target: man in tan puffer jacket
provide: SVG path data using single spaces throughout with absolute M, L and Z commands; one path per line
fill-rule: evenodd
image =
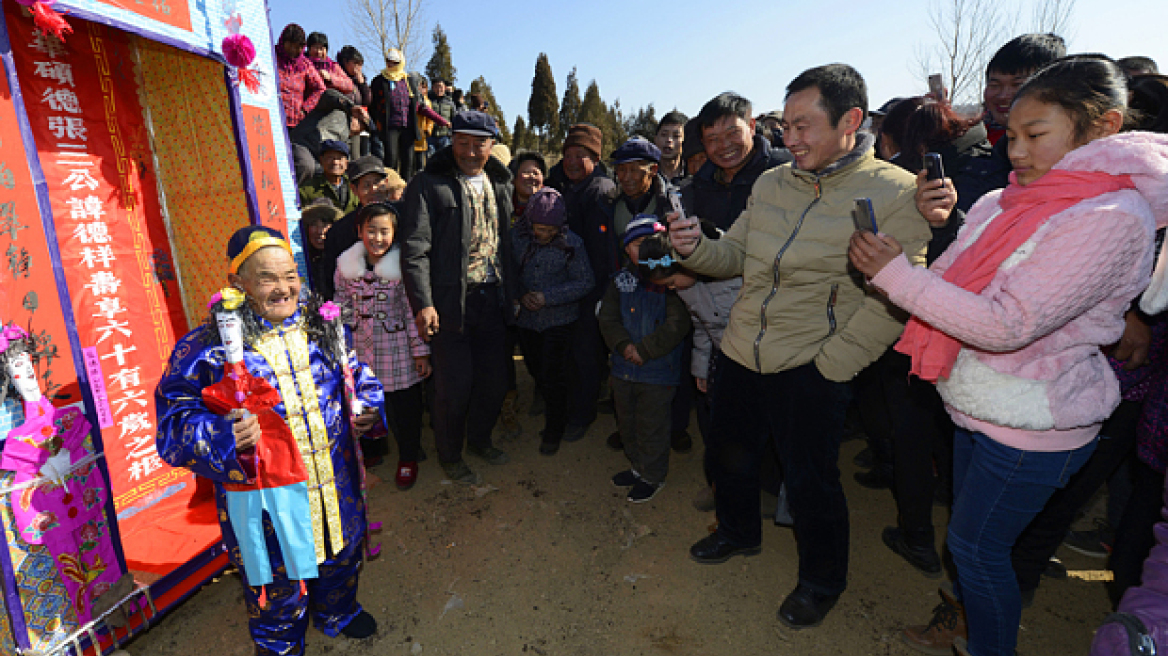
M 719 530 L 692 546 L 691 557 L 700 563 L 720 563 L 737 554 L 752 555 L 760 552 L 761 534 L 757 466 L 767 440 L 773 440 L 783 468 L 799 552 L 798 587 L 783 601 L 778 619 L 795 629 L 817 626 L 847 586 L 849 538 L 847 507 L 837 464 L 845 412 L 851 396 L 849 381 L 899 338 L 906 318 L 881 298 L 847 262 L 848 240 L 856 229 L 851 216 L 857 198 L 871 199 L 879 231 L 896 237 L 922 266 L 930 229 L 914 205 L 915 180 L 911 174 L 874 158 L 872 135 L 858 131 L 868 110 L 864 79 L 850 65 L 834 64 L 805 71 L 787 87 L 783 138 L 795 161 L 765 172 L 756 180 L 748 206 L 721 240 L 702 240 L 694 217 L 673 222 L 672 241 L 686 268 L 712 277 L 744 276 L 743 288 L 731 312 L 711 387 L 712 424 L 707 452 L 715 480 Z

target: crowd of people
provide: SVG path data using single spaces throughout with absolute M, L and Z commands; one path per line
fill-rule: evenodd
M 492 435 L 518 431 L 515 351 L 537 384 L 528 411 L 544 418 L 538 450 L 547 458 L 584 437 L 599 413 L 611 406 L 619 428 L 605 440 L 629 461 L 612 479 L 632 503 L 650 502 L 667 481 L 670 453 L 692 450 L 691 415 L 703 440 L 705 481 L 693 505 L 716 514 L 716 528 L 691 545 L 692 560 L 711 565 L 761 552 L 763 497 L 778 499 L 774 522 L 794 526 L 799 582 L 779 607 L 778 620 L 794 630 L 819 626 L 849 584 L 848 504 L 839 471 L 840 444 L 850 432 L 866 436 L 861 486 L 892 490 L 898 514 L 882 536 L 884 544 L 925 577 L 949 574 L 930 622 L 903 629 L 903 641 L 923 654 L 1013 655 L 1021 616 L 1043 575 L 1060 575 L 1055 551 L 1062 543 L 1110 559 L 1112 600 L 1120 612 L 1098 634 L 1094 654 L 1107 653 L 1131 632 L 1165 636 L 1149 608 L 1168 608 L 1168 586 L 1142 569 L 1168 567 L 1168 530 L 1159 527 L 1168 455 L 1167 255 L 1157 255 L 1156 230 L 1168 224 L 1168 80 L 1149 58 L 1067 54 L 1064 40 L 1053 34 L 1024 34 L 1003 45 L 987 65 L 983 113 L 961 116 L 942 93 L 892 99 L 872 110 L 861 73 L 842 63 L 807 69 L 787 85 L 784 110 L 757 114 L 748 99 L 730 91 L 711 98 L 692 119 L 675 109 L 662 117 L 652 138 L 633 137 L 604 158 L 603 132 L 591 124 L 571 125 L 554 166 L 544 153 L 508 151 L 478 98 L 463 107 L 446 82 L 408 73 L 400 51 L 388 51 L 384 70 L 367 82 L 362 54 L 348 45 L 330 60 L 327 37 L 289 24 L 279 38 L 279 81 L 300 187 L 311 298 L 336 301 L 351 332 L 364 397 L 382 393 L 386 432 L 360 414 L 367 467 L 389 455 L 388 434 L 398 443 L 396 485 L 406 491 L 417 481 L 424 419 L 429 414 L 439 465 L 449 480 L 474 485 L 483 480 L 463 455 L 497 467 L 510 461 Z M 271 250 L 229 246 L 234 278 L 266 324 L 290 326 L 296 310 L 273 309 L 300 295 L 299 282 L 283 282 L 291 250 L 273 241 Z M 290 625 L 287 603 L 271 613 L 258 604 L 251 620 L 258 649 L 302 643 L 307 610 Z M 363 638 L 374 630 L 353 598 L 333 616 L 313 611 L 330 631 Z M 1095 532 L 1070 531 L 1085 505 L 1106 484 L 1110 511 Z M 952 509 L 943 550 L 935 543 L 931 509 L 938 500 Z M 349 564 L 352 552 L 329 551 Z

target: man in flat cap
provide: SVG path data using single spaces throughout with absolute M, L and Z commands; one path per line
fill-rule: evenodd
M 357 435 L 384 424 L 382 387 L 367 367 L 346 356 L 339 344 L 336 319 L 314 294 L 302 303 L 300 278 L 288 243 L 277 230 L 253 225 L 236 231 L 227 247 L 229 286 L 212 298 L 210 318 L 178 342 L 156 391 L 158 418 L 157 448 L 164 462 L 186 468 L 213 481 L 223 538 L 231 562 L 241 571 L 250 631 L 259 656 L 304 653 L 309 617 L 325 635 L 365 639 L 376 633 L 376 620 L 357 603 L 358 572 L 367 525 L 355 446 Z M 241 360 L 248 374 L 276 390 L 279 402 L 266 411 L 220 413 L 208 392 L 223 381 L 232 364 Z M 251 485 L 262 491 L 260 468 L 264 476 L 277 478 L 303 474 L 307 484 L 294 508 L 281 513 L 276 495 L 247 496 Z M 273 471 L 275 459 L 258 456 L 271 446 L 272 422 L 293 435 L 296 445 L 286 471 Z M 311 537 L 299 542 L 288 538 L 286 526 L 304 515 L 293 511 L 306 505 Z M 248 509 L 248 522 L 239 522 L 239 506 L 229 505 L 228 493 L 242 493 L 261 505 Z M 222 339 L 218 324 L 228 309 L 240 326 L 241 339 Z M 288 578 L 303 562 L 316 563 L 315 573 Z M 346 397 L 345 364 L 354 378 L 354 398 Z M 235 397 L 245 408 L 251 392 Z
M 477 484 L 482 480 L 462 459 L 463 443 L 468 453 L 495 466 L 507 463 L 508 456 L 493 445 L 491 435 L 503 404 L 507 386 L 506 325 L 514 316 L 517 277 L 510 249 L 511 175 L 506 166 L 491 154 L 498 133 L 494 119 L 482 112 L 463 111 L 453 117 L 451 147 L 438 152 L 407 185 L 400 220 L 403 277 L 421 336 L 431 343 L 435 397 L 433 422 L 437 452 L 446 475 L 455 482 Z

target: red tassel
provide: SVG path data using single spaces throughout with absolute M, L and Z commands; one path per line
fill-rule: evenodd
M 266 592 L 266 586 L 261 586 L 261 593 L 258 600 L 258 605 L 261 610 L 266 610 L 268 606 L 268 602 Z
M 35 2 L 30 8 L 33 14 L 34 22 L 39 29 L 43 32 L 51 34 L 63 42 L 65 41 L 65 35 L 73 32 L 72 28 L 65 20 L 62 15 L 51 8 L 46 4 L 42 2 Z
M 237 68 L 237 74 L 240 81 L 252 94 L 258 94 L 261 87 L 258 73 L 250 68 Z
M 307 596 L 308 593 L 305 581 L 301 580 L 299 583 L 300 587 L 300 592 L 301 596 Z

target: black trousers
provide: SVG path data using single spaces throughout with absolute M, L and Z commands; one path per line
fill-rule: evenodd
M 1055 492 L 1041 511 L 1019 537 L 1012 550 L 1012 561 L 1019 587 L 1023 591 L 1033 590 L 1038 587 L 1042 573 L 1062 542 L 1080 510 L 1126 458 L 1134 451 L 1138 423 L 1142 405 L 1136 402 L 1124 401 L 1103 425 L 1095 451 L 1081 469 L 1070 479 L 1065 487 Z M 1151 537 L 1150 524 L 1147 535 Z
M 413 174 L 413 148 L 415 131 L 411 128 L 390 128 L 382 131 L 381 135 L 383 144 L 384 152 L 383 162 L 386 167 L 395 169 L 407 182 Z
M 893 423 L 892 440 L 893 489 L 898 511 L 898 525 L 911 536 L 928 536 L 929 545 L 933 543 L 932 511 L 936 486 L 941 480 L 948 484 L 952 467 L 952 458 L 954 426 L 934 385 L 909 374 L 911 360 L 908 356 L 890 350 L 870 368 L 878 373 Z M 934 471 L 945 474 L 938 478 Z
M 386 408 L 393 433 L 399 449 L 399 459 L 408 462 L 417 462 L 419 453 L 424 411 L 423 381 L 408 388 L 385 393 Z
M 690 373 L 692 360 L 693 340 L 693 330 L 685 338 L 682 346 L 683 354 L 681 369 L 682 375 L 670 408 L 671 420 L 671 434 L 676 435 L 686 432 L 689 426 L 691 414 L 694 409 L 697 392 L 693 376 Z
M 587 301 L 581 303 L 580 317 L 574 324 L 571 347 L 572 355 L 571 361 L 569 410 L 568 423 L 573 426 L 587 427 L 595 420 L 597 413 L 597 403 L 607 350 L 604 345 L 595 314 L 595 303 Z
M 440 324 L 440 331 L 432 338 L 431 347 L 436 396 L 433 409 L 435 440 L 441 463 L 454 463 L 461 460 L 464 442 L 479 448 L 492 447 L 491 434 L 499 415 L 506 393 L 506 327 L 498 285 L 476 287 L 468 291 L 465 300 L 464 323 L 461 332 L 454 326 Z
M 1109 565 L 1114 574 L 1114 581 L 1107 587 L 1113 606 L 1118 604 L 1124 593 L 1131 587 L 1140 585 L 1144 562 L 1155 544 L 1154 527 L 1156 523 L 1162 521 L 1161 510 L 1164 505 L 1163 498 L 1165 475 L 1154 470 L 1143 462 L 1137 460 L 1134 469 L 1134 483 L 1132 493 L 1116 531 L 1115 542 Z
M 541 332 L 519 328 L 518 334 L 524 358 L 535 379 L 536 386 L 545 401 L 545 426 L 542 437 L 544 443 L 558 443 L 564 435 L 568 418 L 568 391 L 567 370 L 571 357 L 571 340 L 574 324 L 549 327 Z
M 783 469 L 799 554 L 799 582 L 821 594 L 839 594 L 846 588 L 849 544 L 849 517 L 838 465 L 839 446 L 843 431 L 845 413 L 852 396 L 849 384 L 828 381 L 812 363 L 774 374 L 757 374 L 720 353 L 712 399 L 711 438 L 707 448 L 715 480 L 719 534 L 730 543 L 744 547 L 761 544 L 761 513 L 759 493 L 759 464 L 768 442 L 773 442 Z

